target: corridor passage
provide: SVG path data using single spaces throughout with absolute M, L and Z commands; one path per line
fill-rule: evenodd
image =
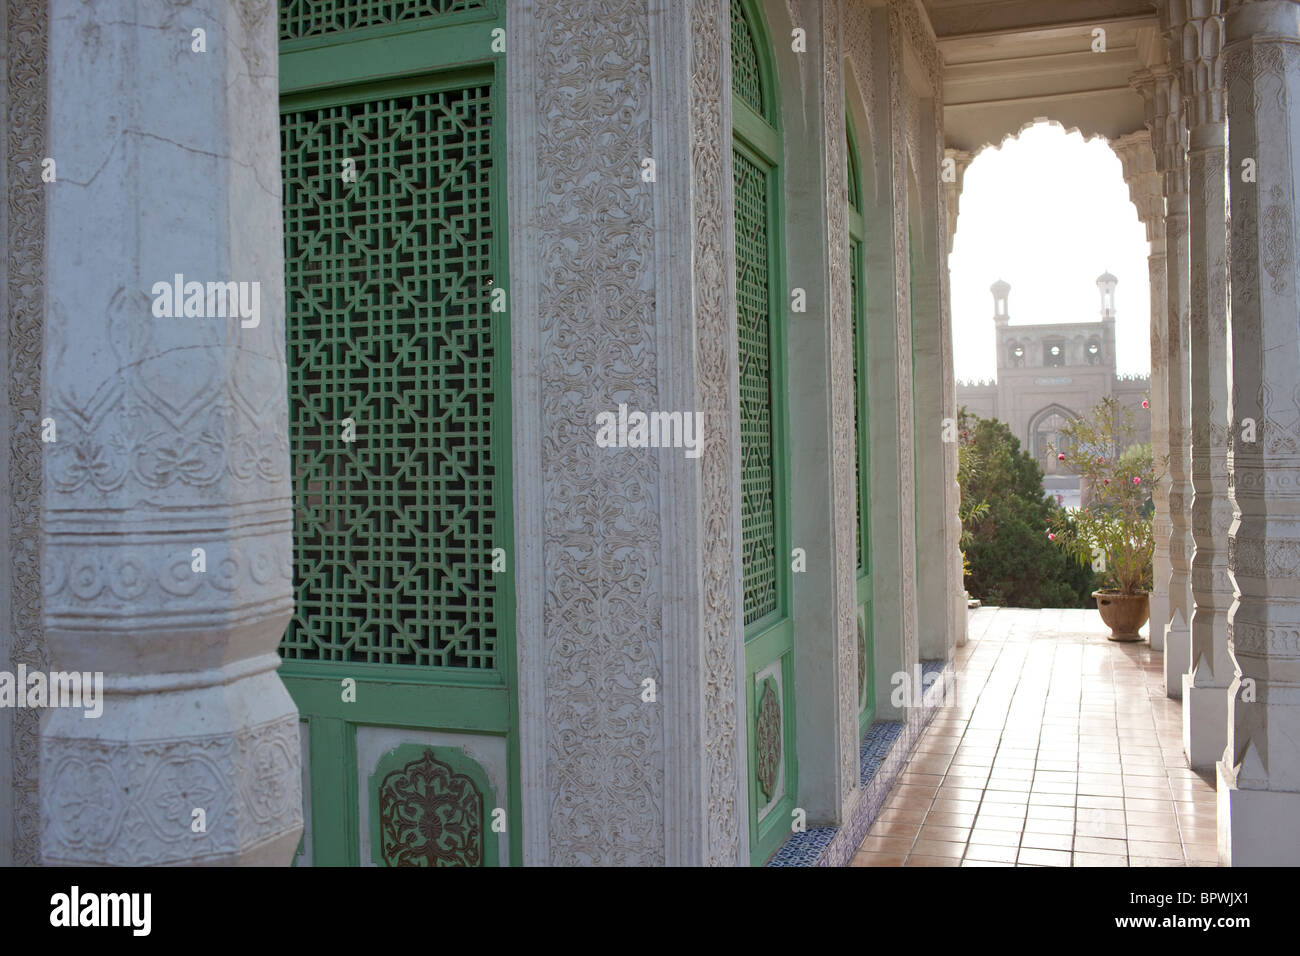
M 853 862 L 861 866 L 1216 866 L 1216 794 L 1212 775 L 1191 772 L 1182 753 L 1180 702 L 1165 698 L 1160 655 L 1145 643 L 1110 643 L 1096 610 L 982 608 L 971 612 L 968 643 L 957 651 L 955 704 L 941 710 L 925 733 Z

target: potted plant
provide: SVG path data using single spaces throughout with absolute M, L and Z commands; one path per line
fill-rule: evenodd
M 1106 397 L 1085 418 L 1073 420 L 1061 430 L 1061 447 L 1053 449 L 1059 461 L 1070 471 L 1080 476 L 1083 506 L 1057 521 L 1047 535 L 1060 547 L 1099 574 L 1104 586 L 1093 593 L 1103 622 L 1111 629 L 1111 641 L 1139 641 L 1139 628 L 1148 620 L 1153 555 L 1152 492 L 1157 480 L 1149 444 L 1136 444 L 1131 412 L 1112 397 Z

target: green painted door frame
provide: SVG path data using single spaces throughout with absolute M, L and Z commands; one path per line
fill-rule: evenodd
M 751 864 L 762 865 L 791 833 L 791 812 L 797 804 L 798 784 L 795 723 L 795 667 L 790 554 L 790 477 L 786 367 L 787 331 L 783 242 L 782 136 L 770 35 L 756 0 L 732 0 L 733 159 L 736 184 L 737 282 L 741 380 L 742 520 L 745 542 L 745 640 L 750 852 Z
M 505 25 L 503 0 L 441 0 L 416 19 L 402 19 L 398 3 L 280 0 L 280 75 L 285 203 L 287 345 L 295 515 L 295 616 L 281 645 L 281 674 L 307 725 L 312 864 L 358 866 L 362 820 L 378 813 L 374 794 L 358 781 L 376 768 L 358 767 L 357 732 L 372 727 L 440 735 L 442 746 L 421 745 L 438 770 L 482 796 L 479 848 L 506 840 L 510 862 L 521 862 L 518 722 L 515 672 L 509 310 L 493 293 L 508 289 L 504 122 L 505 59 L 492 31 Z M 508 796 L 484 790 L 482 768 L 445 741 L 467 733 L 500 739 L 506 755 Z M 506 834 L 490 831 L 491 804 L 505 797 Z M 341 439 L 341 419 L 354 417 L 354 443 Z
M 855 130 L 851 117 L 846 114 L 847 150 L 849 185 L 848 193 L 850 305 L 853 351 L 854 415 L 856 452 L 858 548 L 856 586 L 856 620 L 858 649 L 859 737 L 865 734 L 875 717 L 875 688 L 873 628 L 873 588 L 870 535 L 870 431 L 869 370 L 867 350 L 867 316 L 865 302 L 865 225 L 863 213 L 861 167 Z

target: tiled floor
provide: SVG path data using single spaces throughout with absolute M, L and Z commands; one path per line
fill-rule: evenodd
M 968 643 L 957 651 L 957 700 L 935 716 L 852 862 L 862 866 L 1216 866 L 1216 795 L 1212 776 L 1189 771 L 1182 751 L 1180 703 L 1164 697 L 1161 655 L 1146 643 L 1122 644 L 1109 641 L 1095 610 L 980 609 L 971 613 Z

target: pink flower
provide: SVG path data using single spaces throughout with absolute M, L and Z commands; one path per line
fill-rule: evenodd
M 1145 410 L 1149 408 L 1149 401 L 1143 399 L 1142 406 Z
M 1104 485 L 1109 485 L 1111 479 L 1107 478 L 1103 480 Z
M 1061 454 L 1058 454 L 1058 460 L 1060 461 L 1064 461 L 1066 457 L 1063 453 L 1059 453 Z
M 1105 458 L 1103 457 L 1099 457 L 1096 462 L 1100 465 L 1105 464 Z
M 1054 541 L 1056 537 L 1054 533 L 1048 532 L 1047 536 L 1049 540 Z
M 1141 480 L 1139 476 L 1134 476 L 1133 479 L 1133 484 L 1137 485 L 1141 483 Z

